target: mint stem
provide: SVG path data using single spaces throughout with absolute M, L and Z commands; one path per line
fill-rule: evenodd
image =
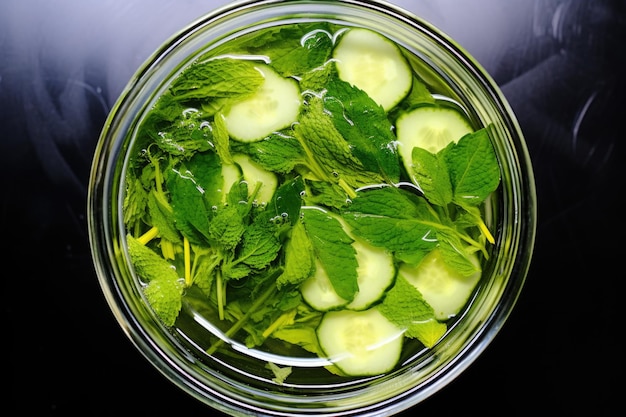
M 221 338 L 209 347 L 206 351 L 209 355 L 213 354 L 224 342 L 226 338 L 230 339 L 232 336 L 242 328 L 253 313 L 267 301 L 277 290 L 276 285 L 271 285 L 255 302 L 241 319 L 240 319 L 230 328 L 224 333 L 225 338 Z

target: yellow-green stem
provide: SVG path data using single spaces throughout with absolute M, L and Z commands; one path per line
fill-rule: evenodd
M 157 237 L 159 232 L 157 227 L 153 226 L 152 228 L 148 230 L 148 231 L 138 238 L 138 240 L 141 244 L 145 245 L 149 242 L 156 237 Z
M 185 236 L 183 240 L 184 256 L 184 265 L 185 283 L 187 287 L 192 286 L 191 268 L 191 264 L 190 245 L 189 240 Z

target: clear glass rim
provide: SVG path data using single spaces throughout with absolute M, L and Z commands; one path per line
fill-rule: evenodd
M 535 237 L 536 209 L 534 181 L 531 163 L 519 124 L 499 88 L 482 67 L 452 40 L 438 29 L 396 6 L 381 1 L 278 0 L 246 1 L 232 3 L 203 16 L 172 37 L 157 50 L 135 74 L 110 112 L 96 149 L 90 179 L 87 211 L 90 240 L 97 275 L 107 301 L 121 327 L 140 352 L 163 374 L 190 395 L 222 412 L 234 415 L 391 415 L 411 407 L 439 391 L 468 367 L 492 341 L 510 314 L 521 292 L 531 260 Z M 151 314 L 128 298 L 136 289 L 119 277 L 132 275 L 124 251 L 122 229 L 120 225 L 121 169 L 117 163 L 129 145 L 126 135 L 138 121 L 124 115 L 133 114 L 158 92 L 164 79 L 186 62 L 186 57 L 207 42 L 206 31 L 228 31 L 242 25 L 256 25 L 256 20 L 261 14 L 266 21 L 276 21 L 286 9 L 301 16 L 331 16 L 341 10 L 351 10 L 345 17 L 347 24 L 366 24 L 363 20 L 384 18 L 385 23 L 393 22 L 390 28 L 374 23 L 386 34 L 410 49 L 414 36 L 432 43 L 433 51 L 419 51 L 435 65 L 448 69 L 454 64 L 451 77 L 461 77 L 472 84 L 468 91 L 460 90 L 460 94 L 479 94 L 486 99 L 486 108 L 478 110 L 474 117 L 498 117 L 496 136 L 507 139 L 496 145 L 503 160 L 503 175 L 508 179 L 501 210 L 506 230 L 500 230 L 498 248 L 503 254 L 501 261 L 493 267 L 491 283 L 496 287 L 490 296 L 479 299 L 476 305 L 489 313 L 472 319 L 473 326 L 463 335 L 456 335 L 433 349 L 431 357 L 441 357 L 440 364 L 426 380 L 420 380 L 415 367 L 405 367 L 394 374 L 395 380 L 385 377 L 388 382 L 337 394 L 329 394 L 315 399 L 325 404 L 334 403 L 334 407 L 318 407 L 312 404 L 305 408 L 291 408 L 303 399 L 300 395 L 285 396 L 279 405 L 267 405 L 264 390 L 234 389 L 235 381 L 225 385 L 216 380 L 205 381 L 194 366 L 195 360 L 175 338 L 171 337 Z M 455 344 L 455 355 L 447 357 L 445 353 Z M 386 390 L 393 394 L 381 397 L 380 391 Z M 172 345 L 183 349 L 179 351 L 169 351 Z M 169 345 L 161 345 L 165 339 Z

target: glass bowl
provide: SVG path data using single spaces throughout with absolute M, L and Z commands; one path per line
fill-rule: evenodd
M 297 0 L 289 1 L 266 0 L 234 2 L 202 17 L 176 34 L 157 50 L 135 74 L 112 109 L 103 130 L 95 153 L 89 186 L 88 222 L 93 259 L 101 287 L 115 317 L 133 344 L 163 375 L 187 393 L 214 408 L 230 415 L 321 416 L 392 415 L 415 405 L 442 389 L 469 366 L 487 347 L 502 327 L 513 308 L 524 284 L 534 245 L 536 214 L 535 189 L 531 164 L 521 130 L 511 109 L 497 86 L 483 68 L 456 43 L 436 28 L 412 14 L 388 3 L 362 0 L 328 1 Z M 500 185 L 487 200 L 483 208 L 485 223 L 492 232 L 494 240 L 480 280 L 467 307 L 450 321 L 444 335 L 430 349 L 420 348 L 402 356 L 394 370 L 379 375 L 345 378 L 317 372 L 329 362 L 324 359 L 306 358 L 284 363 L 280 356 L 260 350 L 248 349 L 244 343 L 227 340 L 225 354 L 209 354 L 203 339 L 218 331 L 201 313 L 189 314 L 174 326 L 165 325 L 146 300 L 144 285 L 130 260 L 124 206 L 127 197 L 126 174 L 131 158 L 141 145 L 137 133 L 142 121 L 172 80 L 201 56 L 209 56 L 232 40 L 261 29 L 310 22 L 325 22 L 344 28 L 363 27 L 383 35 L 414 56 L 410 61 L 428 86 L 465 110 L 470 121 L 477 128 L 488 126 L 500 173 Z M 293 374 L 279 382 L 266 367 L 268 361 L 293 367 Z

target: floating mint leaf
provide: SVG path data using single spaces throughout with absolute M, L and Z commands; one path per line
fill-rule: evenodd
M 438 154 L 434 154 L 422 148 L 416 147 L 412 150 L 413 170 L 413 174 L 418 186 L 422 191 L 425 197 L 432 203 L 441 206 L 445 206 L 452 201 L 452 187 L 447 166 L 444 158 Z
M 375 246 L 384 248 L 395 253 L 397 257 L 414 264 L 422 257 L 424 253 L 430 251 L 437 243 L 436 231 L 441 224 L 431 211 L 427 201 L 401 189 L 390 186 L 360 192 L 343 214 L 344 219 L 351 226 L 353 234 L 368 241 Z
M 400 169 L 399 160 L 395 148 L 396 137 L 392 132 L 392 126 L 384 110 L 370 97 L 363 91 L 338 78 L 334 78 L 328 83 L 324 106 L 329 111 L 338 130 L 349 144 L 353 153 L 368 171 L 379 174 L 388 182 L 393 183 L 398 181 Z
M 497 187 L 500 181 L 500 174 L 499 167 L 486 127 L 463 137 L 455 146 L 447 148 L 444 155 L 449 169 L 454 192 L 453 198 L 454 202 L 462 206 L 474 206 L 483 202 Z
M 263 77 L 260 72 L 256 70 L 252 61 L 225 58 L 221 59 L 214 59 L 196 63 L 185 70 L 170 87 L 170 91 L 174 100 L 180 101 L 193 99 L 206 100 L 213 98 L 222 98 L 253 93 L 263 83 Z
M 314 208 L 303 210 L 303 222 L 307 233 L 317 256 L 328 276 L 336 293 L 342 298 L 349 301 L 353 299 L 355 294 L 358 290 L 357 275 L 358 264 L 355 250 L 352 245 L 352 238 L 346 234 L 341 223 L 333 216 L 324 211 Z

